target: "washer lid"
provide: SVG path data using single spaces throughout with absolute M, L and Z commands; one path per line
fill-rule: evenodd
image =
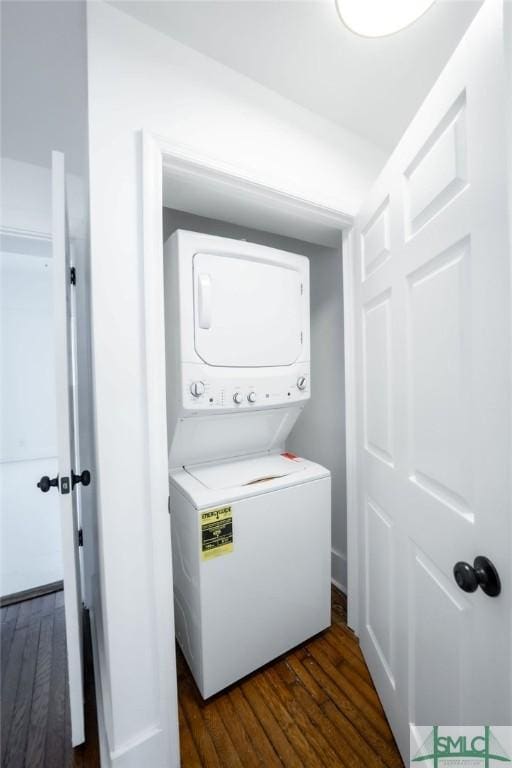
M 310 467 L 311 463 L 289 452 L 284 452 L 279 454 L 266 455 L 219 463 L 184 467 L 185 471 L 207 488 L 214 490 L 245 487 L 256 491 L 256 486 L 261 485 L 280 478 L 284 478 L 304 471 Z

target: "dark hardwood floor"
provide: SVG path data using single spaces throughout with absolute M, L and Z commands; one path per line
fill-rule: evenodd
M 178 678 L 181 756 L 183 768 L 249 768 L 341 766 L 348 768 L 404 768 L 355 637 L 347 627 L 345 596 L 332 589 L 332 625 L 330 629 L 206 702 L 202 700 L 186 664 L 178 650 Z M 99 756 L 89 626 L 85 613 L 85 677 L 86 743 L 75 750 L 71 749 L 63 597 L 59 592 L 0 609 L 2 694 L 1 705 L 2 768 L 98 768 Z
M 1 646 L 1 742 L 2 768 L 98 768 L 99 758 L 91 647 L 87 612 L 84 613 L 84 650 L 86 743 L 73 751 L 71 744 L 63 591 L 53 593 L 0 608 Z
M 181 759 L 183 768 L 202 766 L 208 768 L 247 768 L 342 766 L 349 768 L 403 768 L 403 764 L 355 637 L 346 625 L 346 601 L 344 595 L 333 587 L 332 594 L 333 627 L 204 703 L 182 656 L 178 650 L 178 677 Z

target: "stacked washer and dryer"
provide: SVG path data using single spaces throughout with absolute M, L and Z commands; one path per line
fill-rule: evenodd
M 178 230 L 166 242 L 164 252 L 167 389 L 171 525 L 176 636 L 203 698 L 207 698 L 330 625 L 331 494 L 329 470 L 285 450 L 285 441 L 310 396 L 309 262 L 306 257 L 247 242 Z

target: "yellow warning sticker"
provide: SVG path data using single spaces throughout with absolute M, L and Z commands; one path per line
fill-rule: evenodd
M 208 560 L 218 556 L 226 554 L 233 551 L 233 519 L 231 506 L 211 510 L 201 513 L 201 554 L 202 560 Z

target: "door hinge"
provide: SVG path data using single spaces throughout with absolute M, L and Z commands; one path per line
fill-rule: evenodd
M 70 266 L 70 281 L 71 285 L 76 285 L 76 269 L 73 265 L 71 268 Z
M 77 533 L 78 535 L 78 546 L 83 546 L 83 533 L 82 529 L 78 529 Z
M 301 283 L 300 288 L 300 292 L 302 296 L 303 294 L 303 283 Z

